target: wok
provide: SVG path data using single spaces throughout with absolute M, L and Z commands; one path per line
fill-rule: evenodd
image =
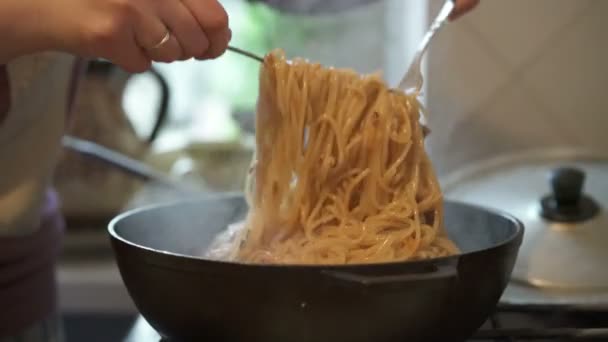
M 200 256 L 216 234 L 232 223 L 243 218 L 248 209 L 244 198 L 239 193 L 206 196 L 200 199 L 130 211 L 114 219 L 109 226 L 109 232 L 122 278 L 136 306 L 151 326 L 170 341 L 204 341 L 317 342 L 462 341 L 474 333 L 493 311 L 509 279 L 523 237 L 523 226 L 517 219 L 505 214 L 465 204 L 446 202 L 445 222 L 449 235 L 463 251 L 461 255 L 422 261 L 362 265 L 318 266 L 253 265 L 205 260 Z

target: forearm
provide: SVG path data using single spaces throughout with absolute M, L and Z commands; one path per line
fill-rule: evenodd
M 16 57 L 52 48 L 49 29 L 44 27 L 44 21 L 40 12 L 31 9 L 37 7 L 30 4 L 38 0 L 0 0 L 0 32 L 2 32 L 2 45 L 0 45 L 0 64 L 5 64 Z

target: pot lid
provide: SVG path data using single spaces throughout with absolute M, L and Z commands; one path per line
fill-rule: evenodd
M 511 279 L 539 287 L 575 290 L 608 289 L 608 269 L 604 266 L 608 259 L 608 217 L 606 211 L 608 207 L 608 157 L 588 152 L 558 149 L 554 150 L 542 150 L 500 157 L 465 168 L 450 175 L 443 183 L 443 190 L 447 198 L 484 206 L 508 212 L 521 220 L 525 227 L 524 239 Z

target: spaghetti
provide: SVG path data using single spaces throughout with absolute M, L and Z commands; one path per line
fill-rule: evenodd
M 424 128 L 419 123 L 419 103 L 415 97 L 388 88 L 377 75 L 361 76 L 352 71 L 327 68 L 301 60 L 288 61 L 280 50 L 266 55 L 260 75 L 260 87 L 256 123 L 256 158 L 250 171 L 251 185 L 247 194 L 250 210 L 242 229 L 236 229 L 228 258 L 243 262 L 282 264 L 352 264 L 412 260 L 445 256 L 457 253 L 457 248 L 447 237 L 443 228 L 442 194 L 431 164 L 424 149 Z

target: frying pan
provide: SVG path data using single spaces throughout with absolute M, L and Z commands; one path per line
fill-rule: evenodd
M 322 266 L 254 265 L 206 260 L 200 257 L 215 235 L 232 223 L 243 219 L 248 209 L 242 194 L 215 194 L 193 200 L 129 211 L 114 219 L 109 226 L 109 233 L 122 278 L 138 309 L 151 326 L 169 341 L 258 342 L 302 342 L 333 341 L 346 342 L 463 341 L 475 331 L 492 312 L 508 281 L 523 237 L 523 226 L 517 219 L 505 214 L 465 204 L 445 202 L 445 219 L 448 233 L 464 252 L 460 255 L 422 261 L 359 265 Z

